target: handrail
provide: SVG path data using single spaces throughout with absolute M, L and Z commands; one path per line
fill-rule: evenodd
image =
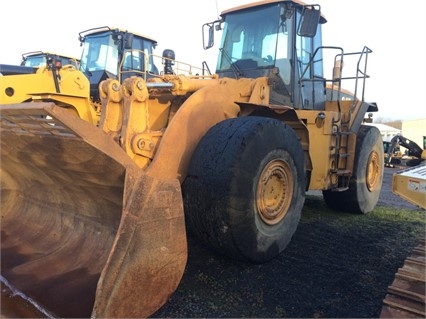
M 214 78 L 215 74 L 211 74 L 206 62 L 202 62 L 202 67 L 198 67 L 187 63 L 160 56 L 155 54 L 148 54 L 141 50 L 137 50 L 134 49 L 130 50 L 124 50 L 123 57 L 119 64 L 119 81 L 121 81 L 123 74 L 129 74 L 127 73 L 137 74 L 145 80 L 149 77 L 159 77 L 165 75 L 164 71 L 160 71 L 158 74 L 150 70 L 150 64 L 157 64 L 154 62 L 161 63 L 162 66 L 166 63 L 173 66 L 173 75 L 183 75 L 187 76 L 191 78 Z M 136 53 L 143 57 L 143 61 L 144 65 L 143 70 L 137 69 L 132 68 L 127 70 L 123 70 L 123 66 L 125 62 L 127 52 L 133 52 L 133 56 Z
M 302 87 L 302 83 L 308 81 L 312 82 L 319 81 L 331 82 L 333 85 L 337 84 L 337 101 L 341 100 L 341 84 L 343 80 L 355 80 L 355 87 L 352 93 L 354 100 L 357 100 L 358 86 L 358 82 L 361 78 L 363 81 L 362 86 L 361 101 L 364 101 L 365 87 L 365 80 L 370 77 L 367 73 L 367 68 L 368 54 L 373 51 L 365 45 L 361 51 L 357 52 L 344 53 L 343 49 L 341 47 L 329 46 L 321 46 L 316 49 L 312 55 L 308 63 L 304 69 L 300 77 L 300 87 Z M 315 78 L 312 72 L 309 78 L 304 78 L 306 73 L 310 70 L 312 70 L 315 63 L 325 60 L 323 56 L 319 60 L 315 60 L 318 54 L 326 49 L 341 51 L 335 56 L 334 61 L 333 70 L 337 69 L 339 63 L 343 66 L 344 62 L 344 57 L 359 55 L 356 65 L 355 75 L 343 77 L 342 72 L 343 67 L 339 68 L 338 77 L 334 73 L 332 79 L 320 78 Z M 363 71 L 360 66 L 364 58 Z M 332 90 L 332 101 L 333 97 L 334 90 Z

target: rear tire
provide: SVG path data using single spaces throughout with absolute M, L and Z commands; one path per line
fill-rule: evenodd
M 275 257 L 284 250 L 296 230 L 304 203 L 306 181 L 304 167 L 304 154 L 296 135 L 292 128 L 275 119 L 256 117 L 242 117 L 221 122 L 209 130 L 197 147 L 191 162 L 188 176 L 182 186 L 184 198 L 185 212 L 189 227 L 205 244 L 215 250 L 232 258 L 260 263 Z
M 349 183 L 349 189 L 343 192 L 334 192 L 330 190 L 323 191 L 323 196 L 327 206 L 335 210 L 353 213 L 364 214 L 372 211 L 375 207 L 378 201 L 382 186 L 384 167 L 384 155 L 383 144 L 380 132 L 375 126 L 361 126 L 357 137 L 357 141 L 355 153 L 354 171 Z

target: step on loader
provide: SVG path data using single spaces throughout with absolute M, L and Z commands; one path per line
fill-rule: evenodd
M 165 50 L 160 57 L 152 53 L 156 41 L 120 29 L 102 28 L 81 33 L 80 38 L 84 48 L 79 67 L 50 65 L 26 74 L 4 76 L 0 90 L 1 148 L 1 276 L 3 283 L 27 295 L 53 317 L 148 317 L 165 303 L 177 287 L 184 271 L 187 257 L 186 229 L 190 229 L 211 249 L 240 260 L 261 263 L 274 258 L 286 248 L 297 228 L 307 190 L 322 190 L 326 204 L 336 210 L 364 214 L 374 209 L 380 193 L 383 174 L 383 146 L 380 133 L 376 128 L 362 124 L 366 113 L 377 111 L 377 105 L 364 100 L 368 56 L 372 51 L 367 47 L 348 53 L 339 47 L 321 45 L 321 26 L 326 22 L 318 5 L 305 4 L 299 1 L 267 1 L 245 5 L 224 11 L 219 19 L 203 26 L 204 49 L 213 47 L 215 30 L 223 30 L 215 75 L 211 74 L 205 63 L 199 68 L 177 61 L 173 50 Z M 326 52 L 330 53 L 333 75 L 328 79 L 324 74 Z M 342 88 L 342 83 L 350 83 L 355 89 L 349 92 Z

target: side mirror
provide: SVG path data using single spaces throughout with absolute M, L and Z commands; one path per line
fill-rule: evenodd
M 302 14 L 297 34 L 300 36 L 309 37 L 313 38 L 316 34 L 317 28 L 320 20 L 321 14 L 320 8 L 319 5 L 312 5 L 308 6 L 305 6 L 303 11 Z
M 217 20 L 209 23 L 205 23 L 202 27 L 203 47 L 205 50 L 210 48 L 214 46 L 214 33 L 215 29 L 217 30 L 221 30 L 220 26 L 221 20 Z
M 132 49 L 133 38 L 133 34 L 127 33 L 125 33 L 124 38 L 124 49 Z

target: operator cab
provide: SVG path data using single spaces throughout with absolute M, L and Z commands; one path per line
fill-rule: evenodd
M 250 5 L 244 5 L 221 13 L 221 20 L 203 25 L 203 39 L 206 32 L 209 42 L 203 46 L 207 49 L 213 45 L 213 27 L 223 32 L 216 72 L 221 77 L 228 77 L 235 78 L 244 77 L 249 78 L 268 77 L 271 84 L 271 93 L 270 104 L 276 104 L 309 109 L 324 109 L 325 97 L 325 80 L 323 74 L 322 55 L 321 51 L 316 52 L 314 63 L 309 63 L 316 49 L 321 46 L 321 24 L 327 22 L 320 14 L 320 9 L 318 5 L 305 6 L 299 2 L 287 1 L 272 2 L 268 1 L 261 8 Z M 304 85 L 299 85 L 303 79 L 310 79 L 302 84 Z
M 152 53 L 157 44 L 156 41 L 147 37 L 127 32 L 123 30 L 106 27 L 85 30 L 78 35 L 83 49 L 80 65 L 80 69 L 88 78 L 90 82 L 90 95 L 94 101 L 98 101 L 100 97 L 98 87 L 100 82 L 109 78 L 118 80 L 121 82 L 126 78 L 135 75 L 141 76 L 145 71 L 154 74 L 158 74 L 158 71 L 153 62 Z
M 68 65 L 72 65 L 78 68 L 79 66 L 79 60 L 75 58 L 63 55 L 52 53 L 40 51 L 36 51 L 32 52 L 29 52 L 22 55 L 21 66 L 33 67 L 34 68 L 38 67 L 47 66 L 49 62 L 49 60 L 53 60 L 59 62 L 61 66 Z

